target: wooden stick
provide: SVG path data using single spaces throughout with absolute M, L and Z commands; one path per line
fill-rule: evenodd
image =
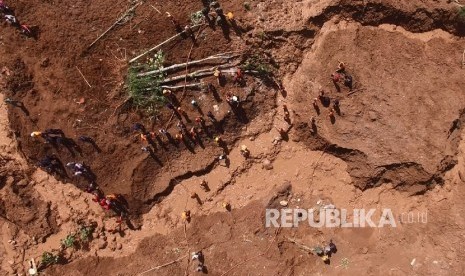
M 87 80 L 83 74 L 77 66 L 75 66 L 78 71 L 84 80 L 91 89 L 92 87 Z
M 130 60 L 129 63 L 132 63 L 136 61 L 142 57 L 148 54 L 153 51 L 158 49 L 162 46 L 172 41 L 182 35 L 186 33 L 186 30 L 183 31 L 171 37 L 159 44 L 148 50 L 136 57 Z M 198 24 L 190 27 L 190 31 L 191 30 L 199 27 L 206 24 L 204 23 L 200 24 Z
M 113 116 L 116 112 L 116 111 L 127 103 L 131 98 L 132 97 L 129 97 L 127 98 L 120 104 L 114 109 L 114 111 L 111 116 Z
M 160 265 L 156 267 L 150 269 L 146 271 L 140 273 L 137 275 L 142 275 L 149 272 L 154 270 L 158 270 L 162 268 L 173 264 L 180 261 L 181 260 L 189 256 L 189 254 L 185 255 L 175 260 L 162 265 Z
M 192 61 L 180 64 L 177 64 L 157 70 L 140 73 L 136 76 L 145 76 L 155 74 L 172 70 L 191 65 L 202 63 L 207 61 L 219 59 L 223 59 L 228 60 L 236 57 L 240 55 L 226 56 L 224 56 L 228 53 L 222 53 L 224 54 L 219 54 L 211 56 L 208 57 L 203 59 Z
M 202 82 L 198 82 L 200 83 L 195 83 L 191 84 L 172 86 L 167 85 L 159 86 L 163 89 L 174 90 L 174 91 L 182 89 L 185 87 L 188 88 L 200 88 L 205 84 Z M 156 89 L 155 87 L 153 88 L 146 88 L 145 91 L 152 91 Z
M 118 18 L 116 22 L 112 25 L 103 33 L 95 40 L 89 45 L 87 49 L 89 49 L 102 38 L 117 25 L 131 12 L 135 10 L 136 8 L 137 7 L 143 3 L 141 2 L 139 2 L 137 3 L 126 11 L 120 18 Z
M 161 16 L 162 14 L 155 6 L 151 5 L 150 5 L 153 9 L 157 11 Z
M 198 78 L 213 75 L 214 73 L 215 68 L 221 69 L 222 68 L 229 68 L 237 66 L 237 64 L 224 64 L 226 65 L 222 65 L 204 69 L 201 69 L 194 72 L 169 78 L 166 79 L 161 82 L 161 84 L 177 81 L 188 78 Z M 223 73 L 230 72 L 232 71 L 221 71 Z
M 296 245 L 303 250 L 308 251 L 308 252 L 313 254 L 313 249 L 312 249 L 309 247 L 300 243 L 298 243 L 295 239 L 287 238 L 289 241 L 290 242 Z
M 201 83 L 194 83 L 192 84 L 183 85 L 173 86 L 161 86 L 161 88 L 166 89 L 173 90 L 177 90 L 185 88 L 183 87 L 189 88 L 200 87 L 205 84 Z
M 184 85 L 185 85 L 183 89 L 183 93 L 180 99 L 180 103 L 181 102 L 184 100 L 186 93 L 186 89 L 187 81 L 188 67 L 191 56 L 193 50 L 197 40 L 203 30 L 204 29 L 200 28 L 195 36 L 190 48 L 189 52 L 187 56 L 187 63 L 185 67 L 185 72 L 186 76 L 184 81 Z

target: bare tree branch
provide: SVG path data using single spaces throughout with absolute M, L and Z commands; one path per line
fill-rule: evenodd
M 153 51 L 157 50 L 158 49 L 162 46 L 174 40 L 188 31 L 185 30 L 171 37 L 159 44 L 148 50 L 136 57 L 130 60 L 129 63 L 133 63 L 134 62 Z M 193 26 L 191 26 L 189 31 L 191 31 L 204 25 L 205 25 L 205 23 L 201 23 Z

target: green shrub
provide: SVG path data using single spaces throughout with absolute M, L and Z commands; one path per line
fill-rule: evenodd
M 266 76 L 271 75 L 272 71 L 272 69 L 269 64 L 268 62 L 257 56 L 252 56 L 247 59 L 241 67 L 244 70 L 257 71 L 259 75 Z
M 205 17 L 204 16 L 202 12 L 203 11 L 198 11 L 196 12 L 191 14 L 190 20 L 191 20 L 192 25 L 196 25 L 201 23 L 203 22 Z
M 144 110 L 151 114 L 156 113 L 160 107 L 167 101 L 163 95 L 163 90 L 159 82 L 163 81 L 166 75 L 162 72 L 147 76 L 138 76 L 139 73 L 143 72 L 159 70 L 163 68 L 164 56 L 163 52 L 160 51 L 150 58 L 146 64 L 139 65 L 129 68 L 127 80 L 128 92 L 132 104 L 136 107 Z
M 66 248 L 76 247 L 75 246 L 76 242 L 76 238 L 75 234 L 69 234 L 66 238 L 61 241 L 61 244 Z
M 80 241 L 85 243 L 91 240 L 93 232 L 94 232 L 95 228 L 92 226 L 86 226 L 82 225 L 79 230 L 79 235 Z
M 42 253 L 41 260 L 41 266 L 47 267 L 48 266 L 53 264 L 57 264 L 59 261 L 60 257 L 57 255 L 55 255 L 52 253 L 46 251 Z

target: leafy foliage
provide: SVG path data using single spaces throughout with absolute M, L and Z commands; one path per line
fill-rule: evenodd
M 258 56 L 250 56 L 244 63 L 241 67 L 244 71 L 245 70 L 257 71 L 260 75 L 265 76 L 271 75 L 272 71 L 272 69 L 270 66 L 268 62 Z
M 60 258 L 58 255 L 55 255 L 52 253 L 46 251 L 42 253 L 41 260 L 41 265 L 45 267 L 50 266 L 48 265 L 56 264 L 59 262 Z
M 139 73 L 143 72 L 159 70 L 163 68 L 164 56 L 163 52 L 159 50 L 153 57 L 149 59 L 147 63 L 140 66 L 129 67 L 127 84 L 128 82 L 129 96 L 134 106 L 141 108 L 148 112 L 150 114 L 156 113 L 159 107 L 165 103 L 165 99 L 163 96 L 162 90 L 160 83 L 165 77 L 165 73 L 162 72 L 148 76 L 138 76 Z
M 85 243 L 90 241 L 93 233 L 95 229 L 96 228 L 92 226 L 88 226 L 82 225 L 79 230 L 79 235 L 80 241 Z
M 201 23 L 203 22 L 205 17 L 204 16 L 202 12 L 203 11 L 198 11 L 196 12 L 191 14 L 190 20 L 191 20 L 192 25 L 196 25 Z
M 76 235 L 74 234 L 69 234 L 66 238 L 61 241 L 61 244 L 66 248 L 68 248 L 75 247 L 76 241 Z
M 250 11 L 251 9 L 250 3 L 248 2 L 244 2 L 243 5 L 245 10 Z

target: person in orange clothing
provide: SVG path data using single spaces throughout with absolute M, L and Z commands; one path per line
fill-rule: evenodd
M 32 132 L 30 136 L 33 137 L 42 137 L 44 136 L 43 132 L 39 131 L 36 131 Z
M 156 139 L 156 134 L 153 132 L 147 132 L 145 133 L 141 133 L 140 136 L 142 142 L 148 144 L 153 144 L 154 142 L 155 137 Z
M 193 126 L 190 130 L 190 132 L 189 132 L 192 138 L 195 140 L 198 138 L 198 133 L 196 128 L 194 127 Z
M 244 78 L 242 70 L 239 68 L 238 67 L 235 73 L 234 80 L 234 81 L 232 82 L 237 83 L 240 85 L 244 83 Z

